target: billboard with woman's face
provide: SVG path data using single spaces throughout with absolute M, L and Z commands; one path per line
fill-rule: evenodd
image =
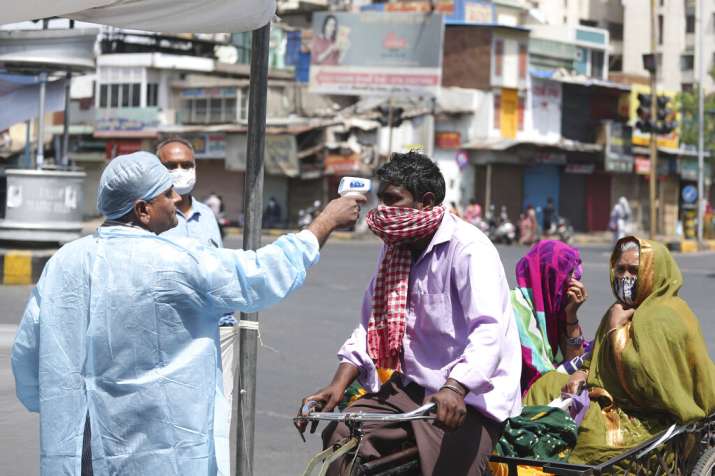
M 311 55 L 310 89 L 315 93 L 356 95 L 365 94 L 434 94 L 441 82 L 442 48 L 444 29 L 442 16 L 438 14 L 367 12 L 359 13 L 341 13 L 321 12 L 313 15 L 313 28 L 314 32 Z

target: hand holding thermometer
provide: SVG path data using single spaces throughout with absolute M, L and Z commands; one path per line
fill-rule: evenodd
M 353 177 L 346 177 L 341 178 L 338 189 L 338 194 L 343 197 L 348 196 L 355 196 L 355 194 L 360 195 L 364 197 L 371 189 L 371 183 L 370 179 Z

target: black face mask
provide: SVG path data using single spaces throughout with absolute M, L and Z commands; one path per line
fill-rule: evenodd
M 616 278 L 614 282 L 614 289 L 617 297 L 620 302 L 625 305 L 631 307 L 635 304 L 636 294 L 637 277 L 624 277 L 622 278 Z

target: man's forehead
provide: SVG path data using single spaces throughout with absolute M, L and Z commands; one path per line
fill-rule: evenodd
M 410 192 L 402 186 L 389 183 L 385 182 L 380 182 L 378 189 L 378 195 L 391 194 L 403 195 Z
M 185 160 L 194 160 L 193 153 L 189 147 L 180 142 L 172 142 L 163 146 L 159 152 L 159 157 L 162 161 Z

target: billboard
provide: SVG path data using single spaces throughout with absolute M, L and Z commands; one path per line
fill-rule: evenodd
M 311 50 L 310 91 L 320 94 L 369 95 L 434 95 L 441 83 L 442 47 L 444 32 L 442 16 L 438 14 L 365 12 L 359 13 L 342 13 L 320 12 L 313 15 L 313 41 Z

